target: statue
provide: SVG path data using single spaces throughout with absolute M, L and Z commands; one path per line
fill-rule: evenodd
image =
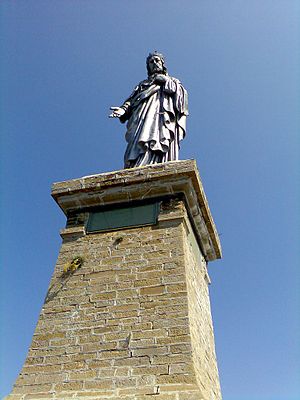
M 129 168 L 169 161 L 178 160 L 179 146 L 179 142 L 184 138 L 186 130 L 186 116 L 188 115 L 187 100 L 187 93 L 179 80 L 168 75 L 163 55 L 156 52 L 149 54 L 146 62 L 148 74 L 148 79 L 144 80 L 138 84 L 130 96 L 121 107 L 111 107 L 112 112 L 110 118 L 118 118 L 123 123 L 127 121 L 127 129 L 125 137 L 128 144 L 124 157 L 124 168 Z

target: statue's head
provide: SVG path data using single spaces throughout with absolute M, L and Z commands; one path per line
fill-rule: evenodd
M 167 69 L 165 65 L 165 63 L 164 56 L 156 51 L 154 52 L 149 54 L 146 61 L 148 76 L 153 75 L 151 74 L 158 73 L 167 74 Z

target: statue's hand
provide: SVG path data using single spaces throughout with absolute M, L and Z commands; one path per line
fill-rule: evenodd
M 157 74 L 155 78 L 155 82 L 160 84 L 164 84 L 166 82 L 167 78 L 164 74 Z
M 109 107 L 111 108 L 109 109 L 114 111 L 108 116 L 111 118 L 119 118 L 123 115 L 125 114 L 125 110 L 123 108 L 119 107 Z

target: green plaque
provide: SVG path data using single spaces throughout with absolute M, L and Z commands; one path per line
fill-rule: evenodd
M 89 213 L 89 216 L 87 226 L 87 232 L 93 232 L 106 231 L 130 227 L 156 224 L 159 211 L 159 202 L 140 205 L 127 205 L 123 207 L 119 207 L 114 209 L 97 210 Z

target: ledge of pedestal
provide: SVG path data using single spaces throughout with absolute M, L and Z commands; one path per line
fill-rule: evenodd
M 76 179 L 54 183 L 52 187 L 52 196 L 66 215 L 71 211 L 93 207 L 117 204 L 163 197 L 172 195 L 183 194 L 185 199 L 187 210 L 197 236 L 200 241 L 207 260 L 211 261 L 221 257 L 221 247 L 219 238 L 209 207 L 204 191 L 195 160 L 183 160 L 157 164 L 88 176 Z

